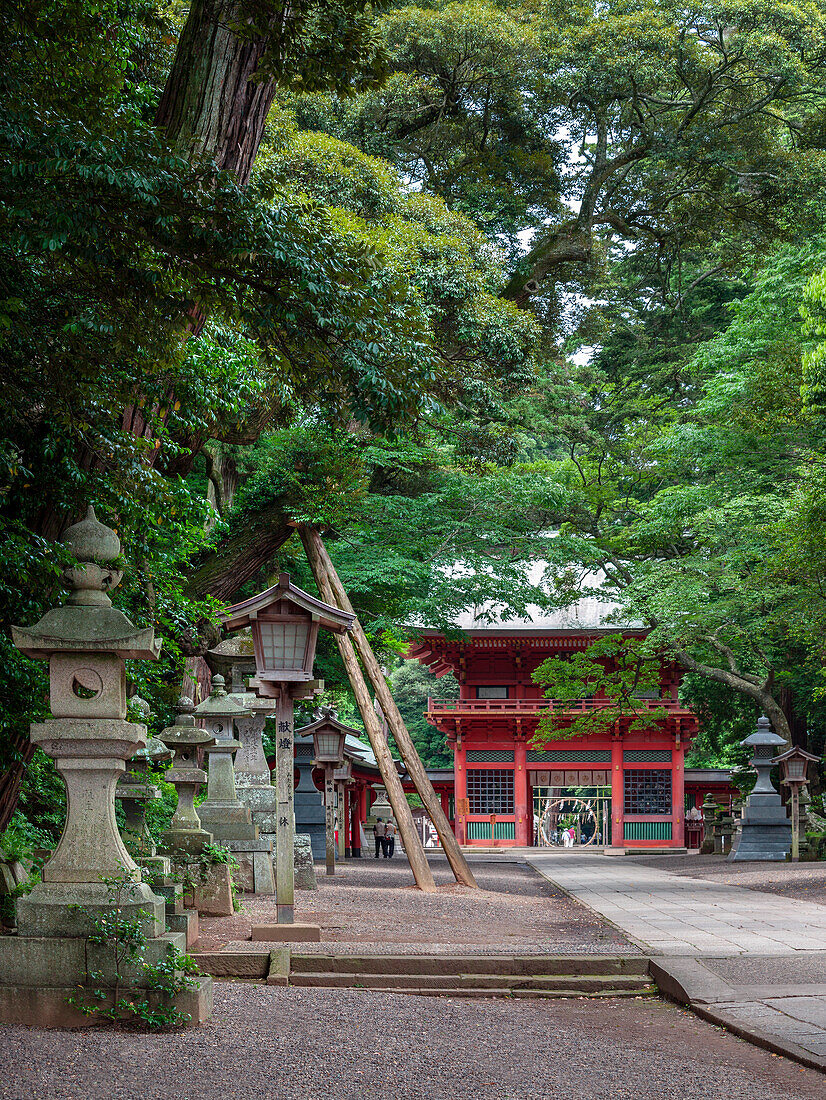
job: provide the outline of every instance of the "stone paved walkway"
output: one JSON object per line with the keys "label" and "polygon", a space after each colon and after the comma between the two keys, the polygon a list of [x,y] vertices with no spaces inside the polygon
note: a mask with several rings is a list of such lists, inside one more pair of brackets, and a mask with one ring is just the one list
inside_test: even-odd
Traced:
{"label": "stone paved walkway", "polygon": [[621,857],[609,857],[595,853],[554,853],[533,853],[527,861],[540,873],[611,922],[651,955],[655,976],[662,991],[691,1005],[699,1014],[769,1048],[826,1071],[826,906],[688,876]]}
{"label": "stone paved walkway", "polygon": [[767,955],[803,951],[826,951],[826,909],[817,903],[802,901],[682,875],[678,876],[624,857],[608,857],[595,853],[572,854],[551,852],[532,854],[528,860],[540,873],[604,917],[644,947],[656,953],[675,955]]}

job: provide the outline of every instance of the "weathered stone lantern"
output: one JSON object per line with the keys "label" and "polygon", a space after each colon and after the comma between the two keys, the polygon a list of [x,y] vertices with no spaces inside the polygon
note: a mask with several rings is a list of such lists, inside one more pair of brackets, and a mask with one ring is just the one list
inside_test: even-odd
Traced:
{"label": "weathered stone lantern", "polygon": [[100,878],[129,872],[136,882],[141,881],[137,866],[124,846],[117,828],[114,810],[115,787],[129,757],[146,743],[146,727],[127,720],[125,659],[157,660],[160,648],[151,628],[136,629],[123,613],[113,607],[107,592],[119,584],[122,574],[114,564],[121,554],[117,533],[97,521],[91,506],[85,519],[67,530],[62,543],[79,562],[65,574],[73,590],[65,605],[49,612],[31,629],[13,627],[14,642],[27,656],[49,660],[51,720],[32,726],[31,739],[53,757],[67,787],[67,816],[62,837],[51,859],[43,867],[42,884],[22,905],[24,927],[34,917],[32,933],[51,934],[48,911],[52,905],[60,926],[63,922],[62,895],[82,904],[106,893]]}
{"label": "weathered stone lantern", "polygon": [[257,840],[257,828],[253,826],[250,811],[237,798],[233,761],[233,755],[241,745],[234,737],[234,722],[236,718],[247,717],[250,713],[236,704],[226,693],[224,677],[217,675],[212,679],[212,691],[209,697],[194,709],[194,718],[202,723],[212,739],[206,749],[209,759],[207,798],[200,806],[199,816],[218,842],[223,843],[232,840]]}
{"label": "weathered stone lantern", "polygon": [[800,793],[807,780],[807,771],[810,763],[817,761],[819,757],[804,750],[799,746],[793,746],[776,757],[775,762],[782,768],[782,782],[790,787],[791,793],[792,814],[791,818],[792,834],[791,858],[794,862],[799,860],[800,852]]}
{"label": "weathered stone lantern", "polygon": [[[113,913],[116,904],[105,878],[121,881],[117,906],[120,919],[141,921],[148,940],[143,955],[147,963],[161,963],[171,943],[186,947],[183,934],[166,934],[164,902],[141,879],[140,871],[120,838],[115,815],[115,787],[125,771],[125,761],[146,744],[146,726],[127,721],[125,659],[156,660],[161,649],[151,628],[136,628],[124,614],[113,607],[108,594],[121,580],[119,539],[114,531],[98,522],[91,506],[84,520],[68,529],[62,543],[78,562],[64,573],[72,591],[64,606],[50,610],[33,628],[12,627],[14,644],[29,657],[49,661],[51,718],[31,726],[31,739],[53,758],[67,788],[67,815],[60,843],[42,871],[42,881],[17,906],[19,936],[0,939],[0,1021],[55,1026],[89,1022],[67,1003],[68,994],[89,983],[92,967],[103,975],[95,980],[103,987],[115,985],[114,964],[87,942],[100,916]],[[211,1011],[211,980],[204,979],[183,999],[194,1023],[207,1018]],[[140,972],[122,981],[123,990],[141,988]]]}
{"label": "weathered stone lantern", "polygon": [[287,574],[281,574],[278,584],[252,598],[231,607],[224,618],[224,627],[228,632],[251,628],[256,672],[249,686],[262,697],[277,699],[276,722],[276,885],[278,924],[292,924],[294,919],[294,731],[293,712],[295,699],[306,698],[323,689],[323,684],[313,680],[313,666],[318,632],[321,627],[339,633],[349,630],[356,617],[315,598],[293,584]]}
{"label": "weathered stone lantern", "polygon": [[238,798],[233,761],[234,754],[241,746],[235,735],[235,721],[250,717],[251,712],[238,704],[226,693],[224,677],[219,674],[213,677],[211,695],[194,709],[195,719],[203,721],[214,739],[206,750],[209,757],[209,773],[206,799],[198,809],[201,821],[219,843],[227,846],[239,862],[238,883],[247,892],[270,895],[274,893],[274,882],[271,847],[268,841],[259,838],[258,827],[253,821],[250,807]]}
{"label": "weathered stone lantern", "polygon": [[[146,808],[148,803],[160,798],[160,793],[152,778],[150,767],[172,759],[173,752],[157,738],[147,737],[146,745],[132,756],[126,773],[117,784],[115,796],[123,808],[125,821],[122,835],[127,847],[144,868],[148,861],[156,858],[156,847],[146,823]],[[139,713],[145,722],[151,717],[149,706],[144,700],[134,697],[130,702],[130,706]],[[154,870],[163,870],[160,866]]]}
{"label": "weathered stone lantern", "polygon": [[213,742],[213,735],[195,725],[192,700],[183,696],[179,702],[175,723],[161,732],[160,739],[174,754],[173,766],[166,771],[166,781],[174,785],[178,794],[178,804],[170,826],[163,837],[164,848],[190,856],[198,856],[206,845],[213,842],[213,835],[203,828],[193,802],[200,786],[206,782],[207,774],[198,765],[198,750]]}
{"label": "weathered stone lantern", "polygon": [[757,780],[747,800],[743,813],[741,837],[738,848],[728,857],[735,861],[755,860],[764,861],[784,861],[791,847],[791,825],[779,794],[772,785],[770,773],[775,760],[774,752],[777,747],[786,744],[785,740],[771,730],[768,718],[761,716],[758,720],[756,730],[740,743],[753,749],[752,765],[757,773]]}

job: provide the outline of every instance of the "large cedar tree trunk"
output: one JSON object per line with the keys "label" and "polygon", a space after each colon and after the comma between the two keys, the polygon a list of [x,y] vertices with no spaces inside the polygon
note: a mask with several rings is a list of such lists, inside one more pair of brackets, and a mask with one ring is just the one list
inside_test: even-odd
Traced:
{"label": "large cedar tree trunk", "polygon": [[[263,54],[269,43],[269,36],[242,42],[230,29],[236,19],[238,4],[224,0],[197,0],[193,4],[179,42],[174,63],[158,108],[156,124],[165,130],[175,147],[186,157],[211,160],[220,168],[234,173],[243,186],[248,182],[254,159],[260,144],[266,119],[275,91],[274,82],[253,80]],[[277,24],[275,14],[269,23],[274,32]]]}

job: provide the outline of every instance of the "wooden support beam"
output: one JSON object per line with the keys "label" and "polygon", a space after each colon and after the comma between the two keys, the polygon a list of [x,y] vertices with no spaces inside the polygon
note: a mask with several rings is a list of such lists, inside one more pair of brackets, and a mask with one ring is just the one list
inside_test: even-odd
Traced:
{"label": "wooden support beam", "polygon": [[[415,746],[388,686],[385,677],[357,617],[351,629],[353,643],[371,683],[389,728],[393,735],[404,763],[425,808],[438,833],[441,843],[457,882],[477,889],[477,884],[419,756]],[[302,540],[311,543],[319,556],[331,585],[334,598],[331,602],[342,610],[354,613],[352,605],[318,532],[312,528],[302,528]]]}
{"label": "wooden support beam", "polygon": [[[435,892],[435,883],[419,836],[388,744],[384,736],[352,642],[348,634],[336,634],[335,638],[372,748],[377,761],[398,827],[400,836],[417,886],[425,892]],[[336,605],[333,589],[316,542],[310,535],[316,533],[303,525],[300,529],[301,539],[322,598],[327,604]]]}

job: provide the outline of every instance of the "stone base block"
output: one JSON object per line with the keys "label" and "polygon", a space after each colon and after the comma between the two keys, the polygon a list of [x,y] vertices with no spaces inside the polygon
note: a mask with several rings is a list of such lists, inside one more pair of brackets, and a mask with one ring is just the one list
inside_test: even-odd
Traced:
{"label": "stone base block", "polygon": [[179,914],[184,911],[183,896],[183,888],[182,884],[178,882],[160,883],[155,882],[152,887],[154,892],[159,896],[164,898],[167,922],[167,926],[171,915]]}
{"label": "stone base block", "polygon": [[739,846],[727,857],[732,861],[784,861],[791,849],[791,825],[787,821],[786,824],[770,825],[751,825],[744,822]]}
{"label": "stone base block", "polygon": [[[94,1016],[87,1016],[68,1003],[68,997],[77,991],[75,986],[54,987],[30,986],[0,984],[0,1025],[33,1026],[44,1028],[86,1027],[100,1025]],[[203,1023],[210,1019],[213,1009],[213,989],[211,976],[203,976],[195,979],[193,988],[183,990],[175,999],[173,1003],[180,1012],[190,1017],[190,1026]],[[160,995],[156,990],[145,994],[151,1006],[160,1002]]]}
{"label": "stone base block", "polygon": [[[37,885],[28,896],[19,899],[17,903],[17,923],[20,936],[47,937],[61,938],[88,935],[92,930],[92,920],[112,908],[112,892],[104,883],[54,883],[44,882]],[[155,936],[165,928],[165,902],[146,883],[136,882],[124,887],[120,893],[120,907],[125,918],[144,916],[144,932],[149,937]]]}
{"label": "stone base block", "polygon": [[294,843],[294,862],[295,884],[296,889],[317,890],[317,882],[312,853],[311,838],[309,834],[295,834]]}
{"label": "stone base block", "polygon": [[161,836],[160,846],[164,851],[169,853],[173,861],[181,855],[199,856],[206,846],[214,842],[212,834],[204,830],[170,829]]}
{"label": "stone base block", "polygon": [[157,882],[162,882],[171,874],[171,862],[170,857],[161,855],[156,855],[139,858],[137,861],[142,873],[142,878],[152,886]]}
{"label": "stone base block", "polygon": [[247,892],[263,895],[272,895],[275,891],[274,868],[272,850],[269,840],[263,838],[252,842],[231,842],[228,846],[239,865],[235,875],[235,881],[237,886]]}
{"label": "stone base block", "polygon": [[236,823],[223,824],[216,822],[209,825],[215,844],[227,846],[234,842],[239,843],[249,843],[257,841],[259,837],[257,826],[252,824]]}
{"label": "stone base block", "polygon": [[277,793],[276,788],[270,785],[266,786],[244,786],[239,784],[236,776],[236,792],[238,800],[248,807],[254,815],[258,812],[277,813]]}
{"label": "stone base block", "polygon": [[167,914],[167,927],[170,932],[176,932],[185,934],[187,950],[195,945],[199,938],[199,916],[196,909],[185,909],[180,914]]}
{"label": "stone base block", "polygon": [[276,948],[271,951],[269,958],[270,959],[267,977],[267,985],[287,986],[289,984],[290,964],[290,953],[289,948]]}
{"label": "stone base block", "polygon": [[[114,984],[117,976],[112,948],[93,944],[82,937],[41,937],[18,936],[0,938],[0,984],[31,987],[72,986],[86,984],[89,972],[99,973],[103,983]],[[155,966],[165,959],[170,945],[184,952],[186,948],[185,934],[177,932],[170,932],[147,940],[142,962]],[[128,985],[138,989],[143,985],[145,977],[141,962],[123,962],[120,968],[120,977]]]}
{"label": "stone base block", "polygon": [[313,924],[299,923],[291,924],[270,924],[254,925],[251,930],[251,940],[258,942],[320,942],[321,936],[320,926]]}
{"label": "stone base block", "polygon": [[201,914],[213,916],[228,916],[234,912],[230,867],[226,864],[213,864],[203,874],[202,879],[185,898],[186,908],[194,908]]}

